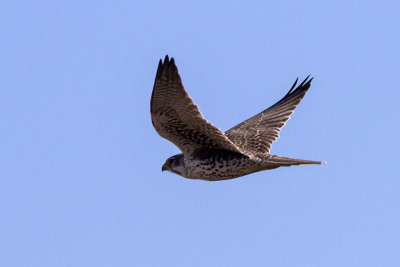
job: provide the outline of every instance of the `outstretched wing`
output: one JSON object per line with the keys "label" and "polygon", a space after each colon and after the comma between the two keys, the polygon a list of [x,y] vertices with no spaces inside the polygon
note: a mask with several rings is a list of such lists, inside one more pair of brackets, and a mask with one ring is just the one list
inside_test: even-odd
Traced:
{"label": "outstretched wing", "polygon": [[184,88],[173,58],[170,61],[167,55],[164,60],[164,63],[160,60],[156,75],[151,101],[151,114],[153,126],[160,135],[175,144],[185,155],[192,155],[200,151],[203,152],[208,149],[220,149],[235,152],[240,152],[239,148],[229,140],[223,132],[208,122],[204,119],[196,106],[188,95]]}
{"label": "outstretched wing", "polygon": [[239,147],[244,154],[249,155],[264,155],[269,153],[271,145],[279,136],[279,132],[291,115],[310,87],[312,78],[308,80],[309,76],[294,90],[298,80],[297,78],[295,82],[290,90],[282,99],[272,106],[260,113],[241,123],[230,129],[225,133],[231,141]]}

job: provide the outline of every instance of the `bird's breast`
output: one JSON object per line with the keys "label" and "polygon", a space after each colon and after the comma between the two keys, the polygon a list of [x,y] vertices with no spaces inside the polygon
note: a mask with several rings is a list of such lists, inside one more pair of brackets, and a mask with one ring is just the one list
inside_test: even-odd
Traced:
{"label": "bird's breast", "polygon": [[189,178],[194,179],[211,180],[209,181],[218,180],[231,179],[251,173],[257,171],[258,162],[244,155],[236,153],[229,153],[225,152],[223,153],[217,153],[209,155],[209,157],[197,158],[185,158],[186,177]]}

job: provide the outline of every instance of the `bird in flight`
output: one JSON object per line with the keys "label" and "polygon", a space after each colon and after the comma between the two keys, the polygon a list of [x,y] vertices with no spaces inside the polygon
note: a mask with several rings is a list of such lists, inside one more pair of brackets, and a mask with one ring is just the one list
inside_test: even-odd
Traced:
{"label": "bird in flight", "polygon": [[325,164],[325,162],[289,158],[270,154],[270,146],[278,137],[280,131],[310,87],[312,79],[307,78],[296,87],[297,79],[287,94],[279,101],[267,109],[230,129],[225,133],[204,119],[198,108],[193,102],[185,90],[173,58],[169,59],[168,54],[163,61],[160,59],[156,75],[151,100],[151,115],[153,126],[160,135],[175,144],[183,152],[167,159],[161,170],[167,170],[186,178],[213,181],[231,179],[260,171],[273,169],[283,166],[310,164]]}

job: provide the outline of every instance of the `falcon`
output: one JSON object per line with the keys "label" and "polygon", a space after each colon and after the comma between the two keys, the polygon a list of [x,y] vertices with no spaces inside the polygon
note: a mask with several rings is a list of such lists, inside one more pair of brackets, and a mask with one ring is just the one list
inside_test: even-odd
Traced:
{"label": "falcon", "polygon": [[155,79],[150,105],[152,123],[159,135],[174,143],[182,152],[167,159],[162,167],[162,171],[166,170],[186,178],[213,181],[232,179],[259,171],[273,169],[283,166],[310,164],[324,164],[326,162],[297,159],[269,154],[271,145],[279,136],[280,131],[310,87],[312,79],[307,78],[296,87],[298,78],[286,95],[276,103],[267,109],[228,130],[225,133],[204,119],[198,108],[193,102],[185,90],[173,58],[169,59],[168,54],[163,61],[160,59]]}

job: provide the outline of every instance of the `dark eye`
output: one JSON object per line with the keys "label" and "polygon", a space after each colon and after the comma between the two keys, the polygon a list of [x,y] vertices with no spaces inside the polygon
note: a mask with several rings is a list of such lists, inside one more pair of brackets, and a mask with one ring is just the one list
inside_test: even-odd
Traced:
{"label": "dark eye", "polygon": [[170,159],[170,164],[171,166],[174,165],[175,161],[174,159]]}

